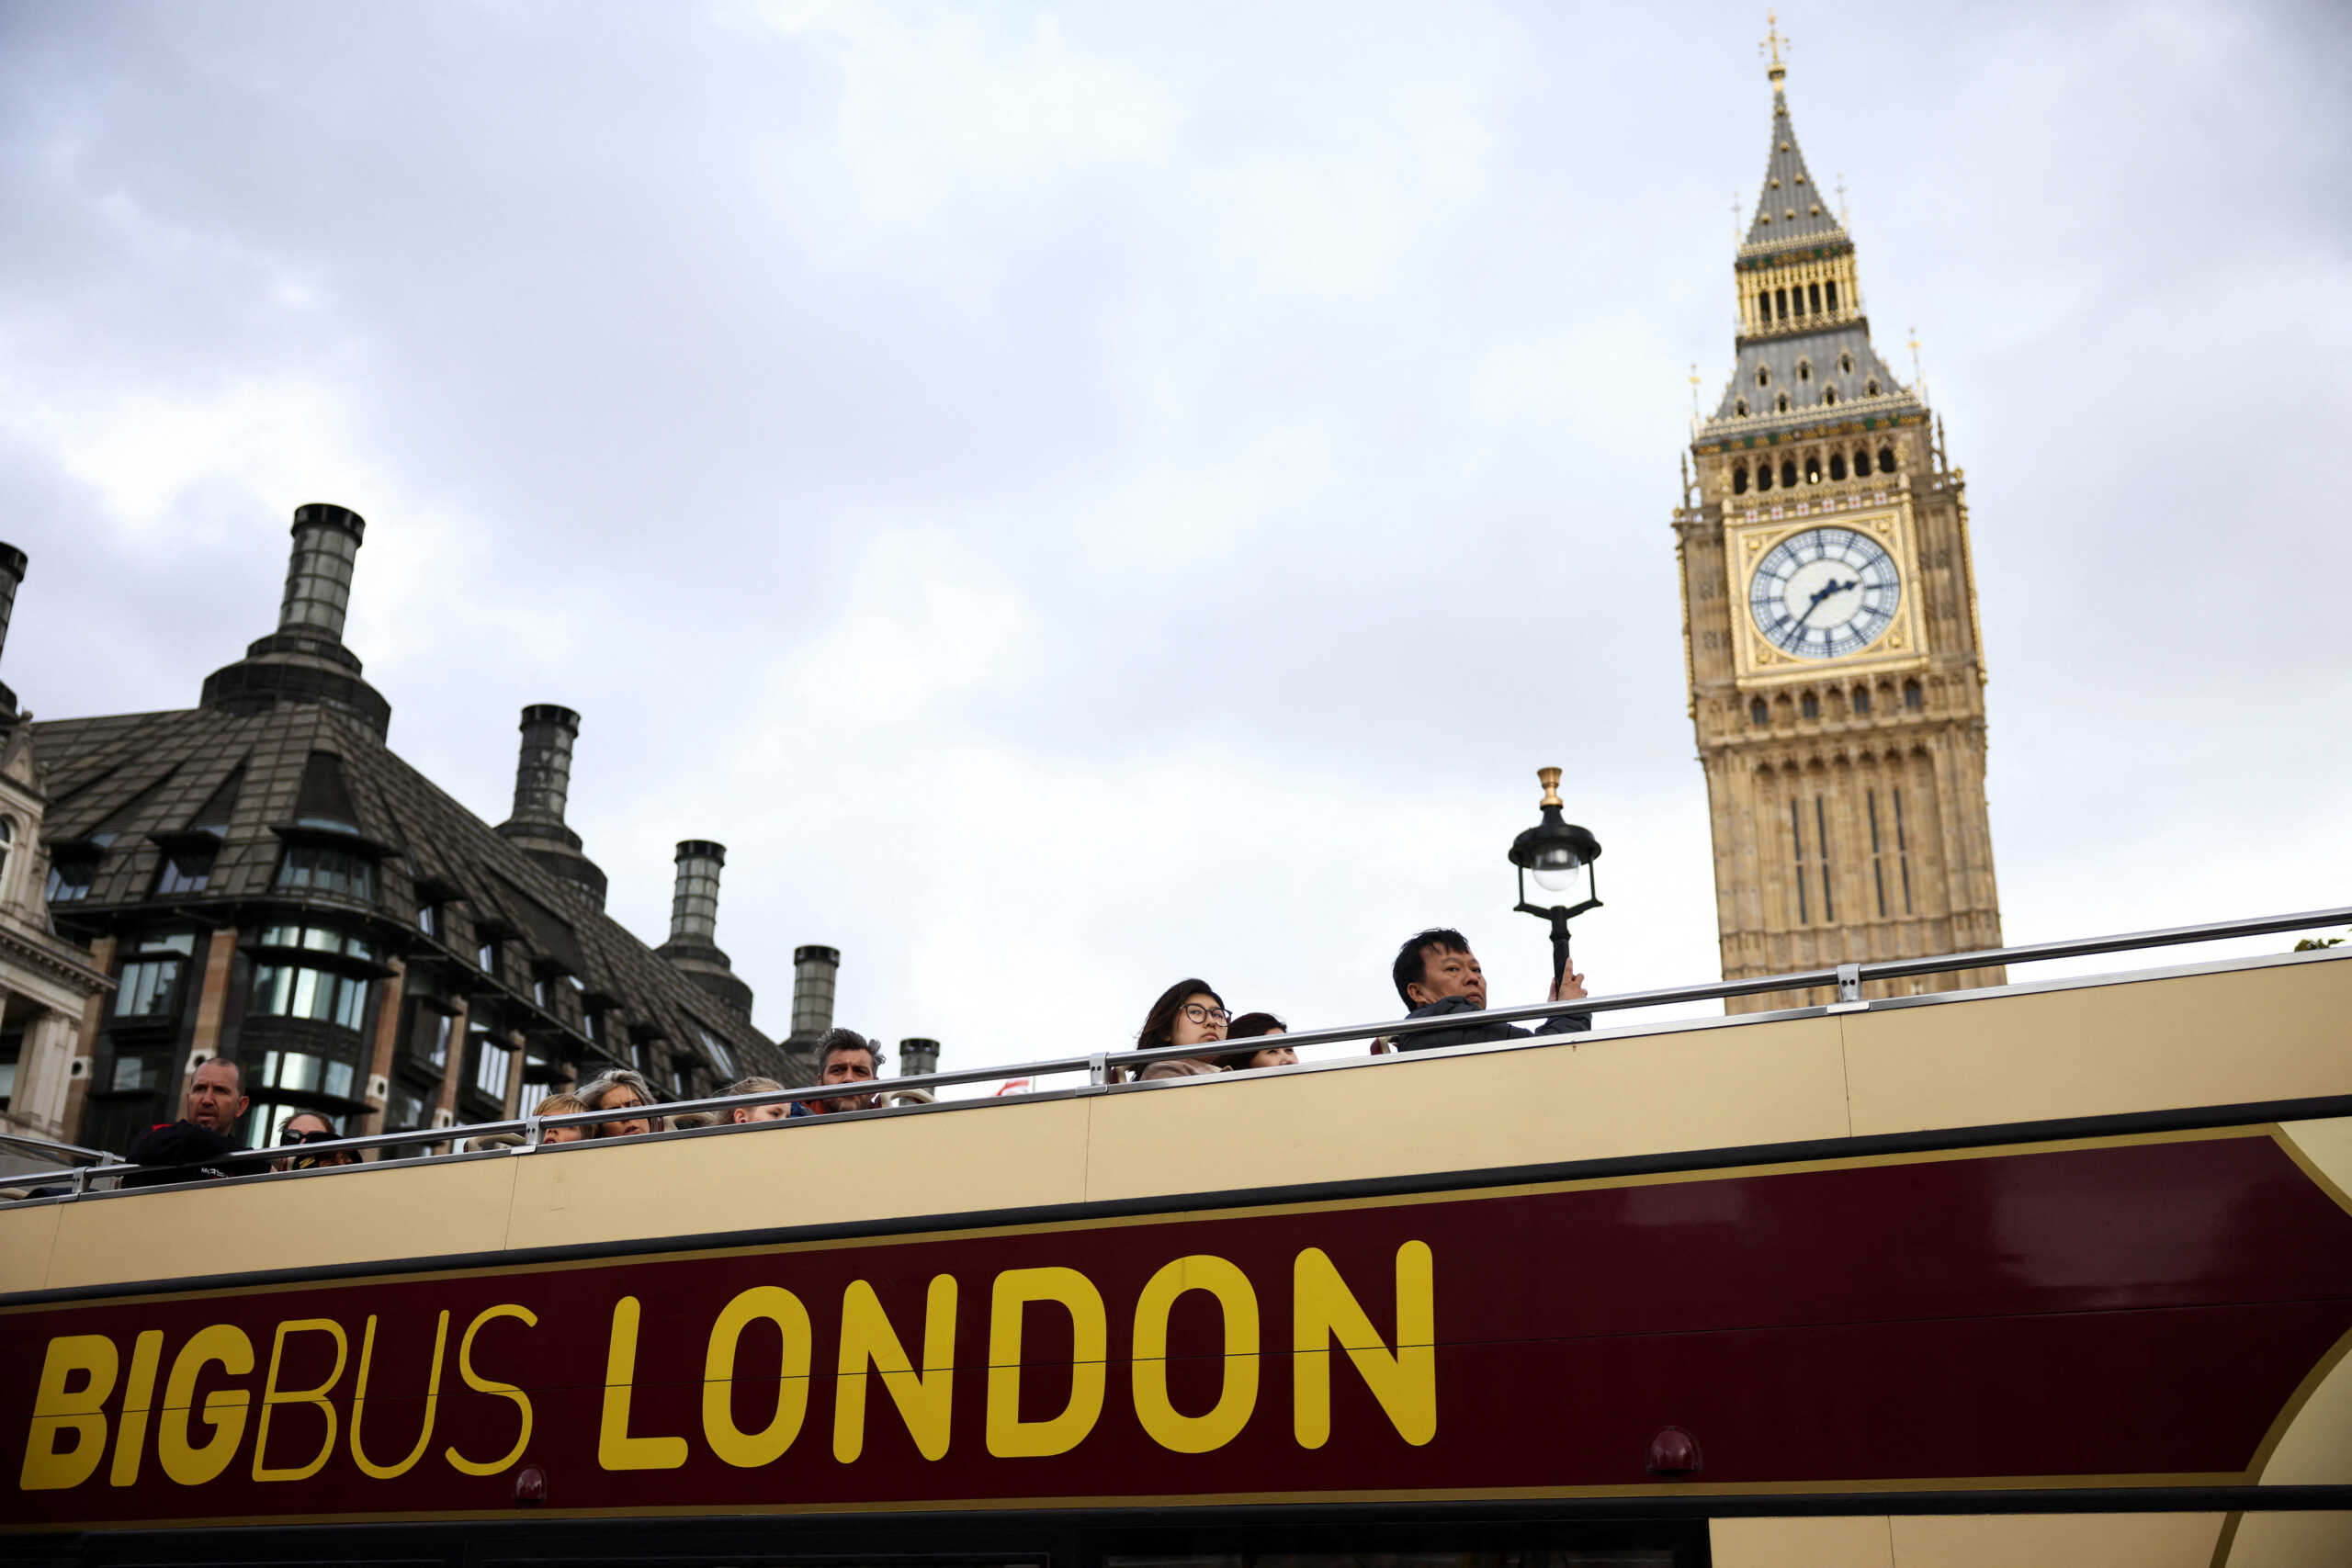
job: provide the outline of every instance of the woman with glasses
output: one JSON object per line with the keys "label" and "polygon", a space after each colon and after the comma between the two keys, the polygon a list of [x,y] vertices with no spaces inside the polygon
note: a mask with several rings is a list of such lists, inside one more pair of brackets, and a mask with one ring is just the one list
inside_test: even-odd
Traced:
{"label": "woman with glasses", "polygon": [[[1172,1046],[1206,1045],[1224,1041],[1231,1017],[1216,993],[1201,978],[1187,978],[1168,988],[1153,1005],[1137,1037],[1137,1049],[1148,1050]],[[1215,1054],[1205,1053],[1197,1056],[1167,1057],[1144,1065],[1136,1077],[1145,1080],[1202,1075],[1222,1070]]]}
{"label": "woman with glasses", "polygon": [[315,1111],[302,1111],[288,1118],[279,1132],[277,1145],[290,1151],[290,1156],[275,1161],[272,1168],[277,1171],[299,1170],[356,1163],[355,1156],[349,1151],[335,1151],[319,1155],[301,1153],[302,1145],[335,1140],[342,1136],[328,1118]]}

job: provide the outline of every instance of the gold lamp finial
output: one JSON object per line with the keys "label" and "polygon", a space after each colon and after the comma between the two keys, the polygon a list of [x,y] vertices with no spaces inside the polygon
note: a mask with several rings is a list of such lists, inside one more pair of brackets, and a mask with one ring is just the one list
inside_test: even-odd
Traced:
{"label": "gold lamp finial", "polygon": [[1768,9],[1768,32],[1765,39],[1759,43],[1759,54],[1769,54],[1768,76],[1778,93],[1783,84],[1786,73],[1786,66],[1781,58],[1781,51],[1790,41],[1786,36],[1778,33],[1776,14]]}
{"label": "gold lamp finial", "polygon": [[1544,807],[1556,807],[1564,805],[1556,790],[1562,777],[1562,770],[1557,767],[1544,767],[1538,770],[1538,777],[1545,792],[1539,805]]}

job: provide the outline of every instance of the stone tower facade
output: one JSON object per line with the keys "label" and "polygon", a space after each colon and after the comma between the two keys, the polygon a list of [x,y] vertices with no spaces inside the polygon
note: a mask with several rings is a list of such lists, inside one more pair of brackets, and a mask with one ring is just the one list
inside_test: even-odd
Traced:
{"label": "stone tower facade", "polygon": [[[1758,208],[1734,264],[1740,326],[1734,375],[1718,408],[1694,432],[1683,505],[1674,513],[1691,716],[1709,792],[1723,976],[1736,979],[1849,962],[1997,947],[2001,933],[1985,795],[1984,682],[1962,474],[1946,463],[1939,419],[1874,352],[1849,234],[1809,174],[1793,130],[1775,49],[1770,151]],[[1872,984],[1870,995],[2001,984],[2002,970],[1976,969],[1944,976]],[[1734,1012],[1806,1005],[1829,998],[1817,992],[1774,992],[1732,1000]]]}

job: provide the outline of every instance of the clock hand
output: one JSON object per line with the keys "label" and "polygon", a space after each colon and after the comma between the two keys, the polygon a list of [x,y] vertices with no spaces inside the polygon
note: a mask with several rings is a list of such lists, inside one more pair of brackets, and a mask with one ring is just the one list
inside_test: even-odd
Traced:
{"label": "clock hand", "polygon": [[1812,595],[1806,611],[1796,624],[1796,628],[1801,630],[1804,627],[1810,617],[1825,600],[1837,593],[1860,585],[1859,579],[1840,583],[1834,579]]}

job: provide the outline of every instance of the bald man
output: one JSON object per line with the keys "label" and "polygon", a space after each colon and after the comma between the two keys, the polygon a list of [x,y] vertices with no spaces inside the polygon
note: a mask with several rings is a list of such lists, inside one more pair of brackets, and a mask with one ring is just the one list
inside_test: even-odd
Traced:
{"label": "bald man", "polygon": [[199,1064],[191,1077],[181,1120],[152,1128],[133,1143],[127,1156],[133,1165],[160,1168],[127,1176],[119,1184],[124,1188],[167,1185],[246,1174],[232,1157],[243,1147],[235,1137],[236,1124],[249,1108],[249,1099],[243,1090],[241,1067],[233,1061],[215,1056]]}

